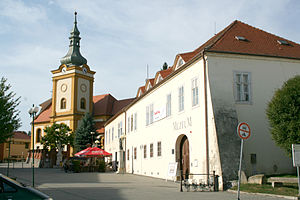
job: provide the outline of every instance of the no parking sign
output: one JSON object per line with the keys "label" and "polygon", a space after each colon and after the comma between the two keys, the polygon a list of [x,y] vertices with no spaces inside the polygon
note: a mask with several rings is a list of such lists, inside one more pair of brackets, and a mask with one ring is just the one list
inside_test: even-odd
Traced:
{"label": "no parking sign", "polygon": [[249,125],[246,122],[242,122],[241,124],[240,122],[237,128],[237,132],[240,138],[244,140],[249,138],[251,134],[251,130]]}

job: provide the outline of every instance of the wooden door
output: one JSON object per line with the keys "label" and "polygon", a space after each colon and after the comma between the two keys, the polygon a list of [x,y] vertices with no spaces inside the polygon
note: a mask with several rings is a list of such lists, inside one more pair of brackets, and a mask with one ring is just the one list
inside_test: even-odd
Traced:
{"label": "wooden door", "polygon": [[188,178],[188,174],[190,173],[190,169],[189,152],[189,143],[187,138],[186,136],[182,139],[181,146],[181,161],[182,171],[184,175],[185,173],[184,178]]}

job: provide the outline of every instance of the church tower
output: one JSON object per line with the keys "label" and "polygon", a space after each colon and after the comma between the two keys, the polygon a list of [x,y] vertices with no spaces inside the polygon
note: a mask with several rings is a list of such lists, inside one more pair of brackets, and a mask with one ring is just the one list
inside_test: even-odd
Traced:
{"label": "church tower", "polygon": [[93,105],[93,88],[94,76],[95,72],[90,70],[90,68],[87,64],[87,60],[81,55],[80,50],[80,33],[77,27],[77,14],[75,11],[75,17],[74,26],[70,34],[69,41],[70,39],[69,49],[66,55],[60,60],[61,64],[56,70],[51,71],[52,73],[53,88],[52,101],[51,122],[62,123],[67,124],[74,132],[78,126],[78,122],[86,112],[92,113]]}

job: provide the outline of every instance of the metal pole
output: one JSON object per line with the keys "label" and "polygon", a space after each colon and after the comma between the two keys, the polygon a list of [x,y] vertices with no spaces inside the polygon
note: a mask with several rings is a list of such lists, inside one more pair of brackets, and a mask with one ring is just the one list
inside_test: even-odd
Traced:
{"label": "metal pole", "polygon": [[9,172],[10,162],[10,148],[11,140],[11,136],[9,140],[9,145],[8,158],[8,163],[7,172],[7,176],[9,176]]}
{"label": "metal pole", "polygon": [[238,182],[238,186],[237,199],[240,200],[240,188],[241,174],[242,157],[243,149],[243,144],[244,140],[242,138],[241,141],[241,145],[240,156],[239,171]]}
{"label": "metal pole", "polygon": [[298,180],[298,195],[300,198],[300,183],[299,170],[299,166],[297,166],[297,170]]}
{"label": "metal pole", "polygon": [[32,118],[33,116],[32,122],[32,126],[33,128],[32,133],[33,141],[32,139],[33,143],[33,147],[32,154],[33,157],[31,158],[33,158],[32,163],[32,184],[34,188],[34,117],[35,113],[33,111]]}

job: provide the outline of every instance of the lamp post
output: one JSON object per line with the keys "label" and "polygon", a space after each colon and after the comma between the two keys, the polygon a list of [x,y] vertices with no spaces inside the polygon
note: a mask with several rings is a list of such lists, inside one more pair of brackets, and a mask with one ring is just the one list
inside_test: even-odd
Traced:
{"label": "lamp post", "polygon": [[32,118],[32,136],[31,134],[32,138],[32,148],[33,146],[32,151],[32,185],[34,188],[34,119],[36,115],[39,110],[39,107],[35,106],[34,105],[33,103],[33,107],[29,109],[28,113],[29,113]]}
{"label": "lamp post", "polygon": [[10,162],[10,157],[11,143],[11,136],[9,139],[8,155],[8,161],[7,172],[7,176],[9,176],[9,172]]}
{"label": "lamp post", "polygon": [[92,131],[92,132],[89,133],[92,135],[92,148],[93,146],[93,135],[96,133]]}
{"label": "lamp post", "polygon": [[97,140],[96,139],[95,144],[97,148],[100,142],[99,141],[99,140]]}

